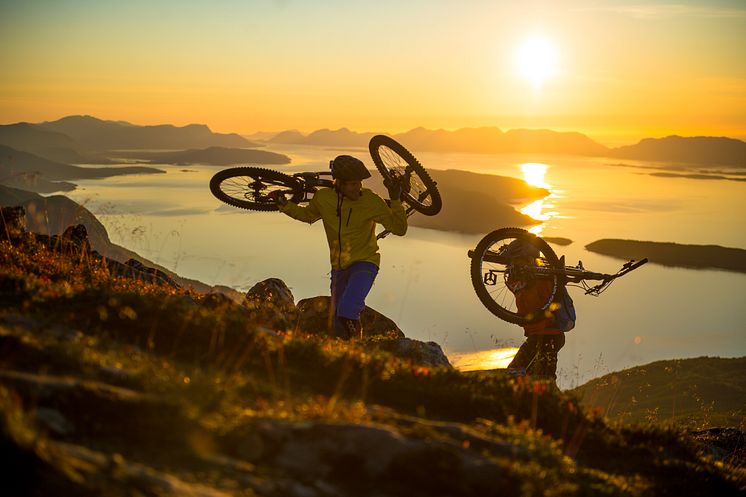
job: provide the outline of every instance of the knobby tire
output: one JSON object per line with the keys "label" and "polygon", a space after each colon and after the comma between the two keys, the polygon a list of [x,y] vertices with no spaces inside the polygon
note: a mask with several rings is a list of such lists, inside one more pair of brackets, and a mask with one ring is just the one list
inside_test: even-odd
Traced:
{"label": "knobby tire", "polygon": [[303,190],[301,182],[293,177],[277,171],[254,167],[236,167],[220,171],[213,176],[210,181],[210,190],[215,197],[229,205],[244,209],[262,211],[277,211],[278,207],[275,201],[268,194],[277,191],[284,193],[289,200],[297,203],[303,199]]}
{"label": "knobby tire", "polygon": [[[562,267],[558,258],[548,243],[539,237],[521,228],[502,228],[488,234],[479,242],[472,255],[470,269],[472,284],[479,299],[486,308],[498,317],[508,322],[523,326],[531,324],[545,318],[545,313],[541,311],[524,314],[519,313],[516,304],[515,296],[507,286],[507,279],[510,273],[521,269],[513,266],[509,260],[502,259],[498,256],[500,249],[515,240],[520,239],[533,245],[540,250],[539,264],[550,269],[556,269],[561,274]],[[546,302],[542,303],[541,309],[547,310],[556,297],[560,277],[556,274],[547,274],[540,277],[544,279],[551,279],[553,289]]]}
{"label": "knobby tire", "polygon": [[410,186],[409,191],[405,191],[402,196],[402,201],[421,213],[430,216],[435,215],[442,209],[442,200],[435,182],[421,164],[406,148],[390,137],[383,135],[376,135],[369,141],[369,151],[374,162],[381,175],[387,180],[400,177],[410,172]]}

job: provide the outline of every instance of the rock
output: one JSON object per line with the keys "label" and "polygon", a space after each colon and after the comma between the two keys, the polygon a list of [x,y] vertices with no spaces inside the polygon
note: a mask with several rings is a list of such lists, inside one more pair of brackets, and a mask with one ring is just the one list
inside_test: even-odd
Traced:
{"label": "rock", "polygon": [[[298,331],[310,334],[323,334],[332,335],[330,328],[333,322],[329,315],[330,296],[318,296],[298,301]],[[395,322],[372,308],[366,306],[361,314],[361,321],[363,329],[363,337],[380,336],[389,336],[399,338],[404,338],[404,333],[398,327]]]}
{"label": "rock", "polygon": [[223,293],[217,292],[210,292],[212,293],[205,294],[200,301],[201,306],[207,309],[213,310],[230,308],[238,305],[232,299]]}
{"label": "rock", "polygon": [[75,246],[80,253],[89,253],[91,250],[91,246],[89,241],[86,227],[82,224],[78,224],[76,225],[67,227],[61,236],[61,240],[63,244]]}
{"label": "rock", "polygon": [[277,278],[269,278],[254,285],[246,294],[243,305],[249,311],[251,319],[261,326],[280,331],[295,329],[298,312],[292,292],[283,281]]}
{"label": "rock", "polygon": [[125,263],[125,265],[135,269],[139,272],[143,274],[151,275],[151,281],[155,283],[162,283],[178,289],[179,285],[168,275],[164,272],[156,268],[151,268],[146,266],[136,259],[128,259]]}
{"label": "rock", "polygon": [[378,342],[379,347],[384,349],[399,357],[412,360],[415,362],[431,367],[452,367],[447,357],[443,352],[440,346],[434,342],[424,342],[407,338],[399,338],[395,340]]}
{"label": "rock", "polygon": [[245,306],[250,307],[253,305],[263,305],[270,304],[275,307],[282,310],[295,310],[295,301],[292,293],[285,283],[281,279],[275,278],[269,278],[255,284],[246,294],[245,301]]}
{"label": "rock", "polygon": [[[303,491],[318,491],[323,495],[468,495],[493,496],[518,494],[518,486],[504,472],[495,459],[508,458],[522,464],[530,462],[532,454],[511,443],[490,439],[456,424],[417,422],[412,428],[434,434],[425,440],[406,436],[393,428],[374,424],[315,421],[292,422],[262,418],[223,437],[223,444],[228,452],[253,464],[270,466],[290,480],[312,483]],[[370,494],[365,489],[378,489]],[[285,495],[292,494],[286,489]]]}
{"label": "rock", "polygon": [[12,207],[0,207],[0,222],[3,224],[0,227],[0,240],[14,240],[20,238],[25,233],[26,225],[25,211],[23,207],[19,206],[14,206]]}

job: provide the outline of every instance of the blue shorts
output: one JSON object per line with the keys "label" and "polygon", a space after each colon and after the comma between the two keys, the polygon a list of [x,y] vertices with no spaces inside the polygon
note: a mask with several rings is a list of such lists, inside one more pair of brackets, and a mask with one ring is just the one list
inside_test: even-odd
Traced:
{"label": "blue shorts", "polygon": [[370,262],[363,261],[354,263],[347,268],[342,270],[331,269],[331,292],[332,300],[335,306],[335,317],[341,317],[352,320],[359,320],[365,305],[365,300],[372,287],[379,270],[377,266]]}

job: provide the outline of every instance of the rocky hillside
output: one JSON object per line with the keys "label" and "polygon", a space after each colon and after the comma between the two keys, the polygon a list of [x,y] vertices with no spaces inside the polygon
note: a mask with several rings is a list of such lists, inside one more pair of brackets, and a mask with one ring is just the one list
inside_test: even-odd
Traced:
{"label": "rocky hillside", "polygon": [[585,495],[590,496],[741,495],[746,488],[746,461],[733,440],[654,426],[622,427],[584,410],[577,400],[542,379],[511,378],[494,373],[460,373],[439,360],[437,345],[409,342],[392,322],[373,312],[367,318],[365,336],[345,343],[325,335],[325,298],[296,303],[279,280],[261,282],[239,304],[221,294],[186,291],[149,267],[121,267],[89,250],[84,230],[74,225],[60,236],[33,235],[24,230],[19,209],[3,209],[0,235],[0,450],[3,490],[6,495],[106,496],[440,496]]}
{"label": "rocky hillside", "polygon": [[697,428],[726,427],[743,428],[746,421],[746,357],[732,358],[702,357],[698,358],[660,361],[609,374],[591,381],[574,390],[586,407],[601,410],[610,418],[626,422],[650,422],[681,425]]}

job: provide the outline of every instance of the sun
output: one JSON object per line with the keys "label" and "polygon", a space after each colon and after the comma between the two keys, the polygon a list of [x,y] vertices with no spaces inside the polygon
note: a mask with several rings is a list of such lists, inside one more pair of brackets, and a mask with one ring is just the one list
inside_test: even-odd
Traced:
{"label": "sun", "polygon": [[546,80],[553,75],[556,74],[558,58],[557,50],[554,43],[548,38],[535,36],[524,40],[517,48],[515,55],[516,67],[519,75],[531,84],[535,88],[541,87]]}

